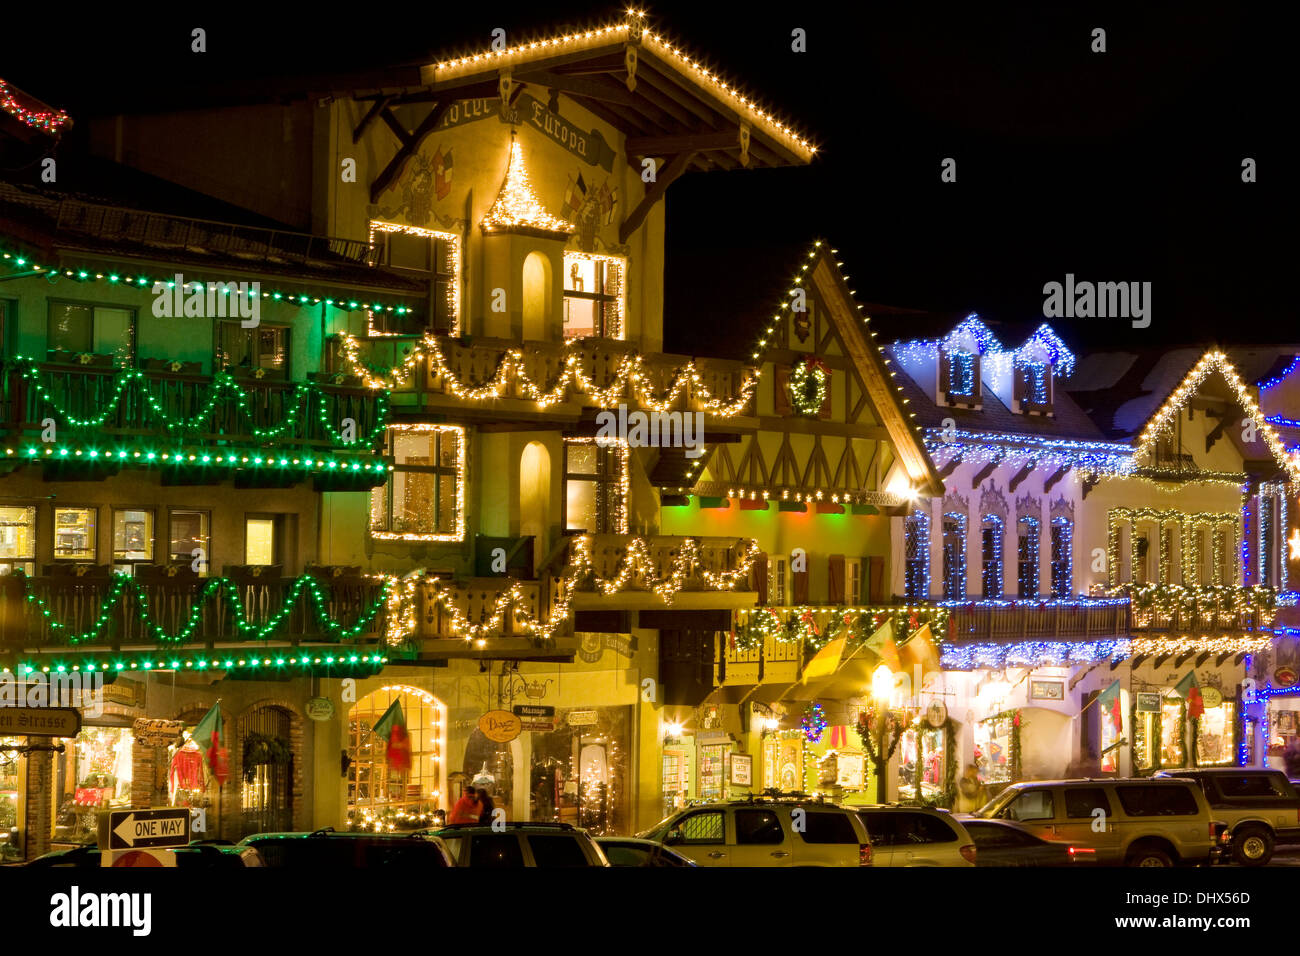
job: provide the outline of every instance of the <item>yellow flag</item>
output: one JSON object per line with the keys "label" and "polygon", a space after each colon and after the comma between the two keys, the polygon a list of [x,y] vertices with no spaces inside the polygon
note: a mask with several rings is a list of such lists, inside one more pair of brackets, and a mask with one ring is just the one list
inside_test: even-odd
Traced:
{"label": "yellow flag", "polygon": [[900,649],[900,658],[908,673],[912,673],[919,664],[923,678],[928,673],[941,671],[940,657],[928,624],[921,627]]}
{"label": "yellow flag", "polygon": [[881,626],[865,643],[866,647],[878,655],[882,663],[889,667],[892,672],[901,670],[898,651],[893,638],[892,622],[888,617]]}
{"label": "yellow flag", "polygon": [[834,674],[840,665],[847,638],[841,637],[827,643],[808,663],[804,669],[803,680],[829,676]]}

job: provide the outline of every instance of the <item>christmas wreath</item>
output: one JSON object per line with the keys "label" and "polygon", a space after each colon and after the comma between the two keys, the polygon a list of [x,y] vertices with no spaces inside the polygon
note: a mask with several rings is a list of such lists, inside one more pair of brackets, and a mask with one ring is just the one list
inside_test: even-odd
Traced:
{"label": "christmas wreath", "polygon": [[244,738],[242,756],[242,763],[245,779],[252,780],[254,768],[260,765],[279,764],[286,764],[290,761],[292,754],[289,742],[281,737],[252,732]]}
{"label": "christmas wreath", "polygon": [[828,369],[822,361],[815,357],[807,357],[794,364],[790,370],[789,383],[789,392],[791,404],[795,411],[802,415],[809,416],[818,415],[826,399],[829,376]]}

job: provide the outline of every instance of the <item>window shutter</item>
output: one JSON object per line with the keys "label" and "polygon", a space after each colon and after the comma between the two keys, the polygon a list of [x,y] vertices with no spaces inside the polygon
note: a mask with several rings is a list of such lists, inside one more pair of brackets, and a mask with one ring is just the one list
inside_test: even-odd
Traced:
{"label": "window shutter", "polygon": [[833,604],[845,604],[845,555],[829,555],[828,564],[829,580],[828,603]]}
{"label": "window shutter", "polygon": [[798,571],[792,571],[792,603],[795,605],[806,605],[808,602],[809,573],[805,565],[804,570]]}
{"label": "window shutter", "polygon": [[778,365],[775,370],[776,374],[774,379],[773,400],[774,415],[778,417],[789,417],[794,414],[789,399],[789,369]]}
{"label": "window shutter", "polygon": [[766,553],[759,552],[755,557],[751,566],[750,581],[752,590],[757,594],[757,605],[764,605],[768,604],[768,557]]}
{"label": "window shutter", "polygon": [[883,590],[884,580],[884,558],[880,556],[871,556],[867,558],[868,564],[868,577],[869,581],[868,590],[870,602],[874,604],[884,604],[884,594]]}

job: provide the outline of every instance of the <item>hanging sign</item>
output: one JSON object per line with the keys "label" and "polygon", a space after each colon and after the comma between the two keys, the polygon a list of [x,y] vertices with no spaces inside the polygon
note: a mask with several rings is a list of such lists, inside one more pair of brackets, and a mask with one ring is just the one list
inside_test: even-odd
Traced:
{"label": "hanging sign", "polygon": [[927,724],[932,728],[938,729],[943,727],[947,720],[948,716],[946,705],[941,700],[933,700],[928,706],[925,717]]}
{"label": "hanging sign", "polygon": [[569,726],[589,726],[598,723],[598,716],[596,710],[570,710],[566,716],[566,721]]}
{"label": "hanging sign", "polygon": [[1161,694],[1157,692],[1138,692],[1136,695],[1136,711],[1139,713],[1159,713],[1161,710]]}
{"label": "hanging sign", "polygon": [[589,165],[602,167],[607,172],[612,171],[615,152],[605,141],[599,129],[584,131],[547,108],[546,104],[525,93],[519,97],[514,108],[515,116],[537,129],[557,144]]}
{"label": "hanging sign", "polygon": [[81,727],[81,715],[75,708],[14,707],[0,707],[0,736],[26,736],[76,737]]}
{"label": "hanging sign", "polygon": [[501,710],[488,711],[478,719],[478,729],[490,740],[500,743],[505,743],[513,740],[519,736],[522,731],[522,725],[520,719],[510,712]]}
{"label": "hanging sign", "polygon": [[170,720],[158,718],[141,718],[134,721],[132,728],[132,733],[136,742],[147,747],[159,747],[168,745],[181,735],[185,725],[182,721]]}
{"label": "hanging sign", "polygon": [[730,781],[732,785],[748,787],[752,785],[752,755],[732,754],[730,760]]}
{"label": "hanging sign", "polygon": [[1201,692],[1202,702],[1205,709],[1211,709],[1219,707],[1223,702],[1222,692],[1217,689],[1212,687],[1202,687]]}
{"label": "hanging sign", "polygon": [[1273,672],[1273,685],[1280,687],[1289,687],[1296,684],[1298,676],[1296,670],[1289,666],[1282,666],[1276,668]]}
{"label": "hanging sign", "polygon": [[305,704],[305,711],[309,719],[316,721],[325,721],[330,719],[334,716],[335,710],[333,702],[327,697],[310,697]]}
{"label": "hanging sign", "polygon": [[522,731],[530,732],[550,732],[554,730],[554,720],[555,707],[546,705],[515,705],[512,709],[514,715],[520,719]]}

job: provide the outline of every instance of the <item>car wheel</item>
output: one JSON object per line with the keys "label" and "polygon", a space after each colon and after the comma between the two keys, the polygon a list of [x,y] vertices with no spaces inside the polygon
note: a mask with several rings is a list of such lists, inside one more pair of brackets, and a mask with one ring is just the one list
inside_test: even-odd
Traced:
{"label": "car wheel", "polygon": [[1172,861],[1168,853],[1156,847],[1139,847],[1130,852],[1127,865],[1133,867],[1162,867],[1167,868],[1172,866]]}
{"label": "car wheel", "polygon": [[1233,837],[1233,855],[1236,862],[1244,866],[1263,866],[1270,860],[1274,849],[1274,842],[1270,833],[1262,827],[1247,827]]}

